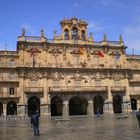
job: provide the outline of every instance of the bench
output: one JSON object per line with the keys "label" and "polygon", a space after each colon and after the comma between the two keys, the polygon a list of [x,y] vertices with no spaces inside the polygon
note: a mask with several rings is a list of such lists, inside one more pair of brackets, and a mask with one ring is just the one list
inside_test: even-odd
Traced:
{"label": "bench", "polygon": [[65,122],[66,124],[71,120],[69,119],[55,119],[56,123],[59,124],[61,123],[59,122]]}
{"label": "bench", "polygon": [[128,118],[128,116],[117,116],[116,119],[119,120],[123,120]]}

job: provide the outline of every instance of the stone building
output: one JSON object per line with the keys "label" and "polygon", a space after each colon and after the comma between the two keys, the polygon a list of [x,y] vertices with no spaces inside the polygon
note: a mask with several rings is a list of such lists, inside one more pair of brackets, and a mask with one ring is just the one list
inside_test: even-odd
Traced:
{"label": "stone building", "polygon": [[78,20],[77,18],[73,18],[69,19],[64,19],[60,22],[61,28],[61,35],[57,37],[57,33],[55,30],[52,41],[46,38],[42,29],[40,37],[30,36],[26,36],[25,30],[23,30],[21,36],[18,37],[17,46],[17,51],[0,51],[0,115],[25,115],[30,116],[35,110],[39,111],[41,115],[61,116],[78,115],[95,115],[98,108],[101,114],[128,113],[139,108],[140,104],[140,56],[136,55],[130,55],[126,54],[127,47],[125,46],[121,36],[120,35],[119,41],[109,41],[105,34],[101,42],[95,42],[91,32],[88,37],[87,27],[88,23],[82,20]]}

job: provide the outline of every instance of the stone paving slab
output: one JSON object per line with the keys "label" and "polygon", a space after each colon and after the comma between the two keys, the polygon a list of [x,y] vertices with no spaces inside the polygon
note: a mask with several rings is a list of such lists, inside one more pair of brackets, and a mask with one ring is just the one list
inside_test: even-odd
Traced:
{"label": "stone paving slab", "polygon": [[137,121],[135,117],[136,116],[130,115],[127,119],[121,120],[117,120],[115,116],[103,116],[99,118],[93,117],[94,118],[80,117],[74,117],[70,118],[70,122],[66,124],[64,123],[57,124],[54,120],[50,119],[45,119],[41,120],[40,125],[40,131],[41,135],[39,136],[35,136],[33,135],[33,131],[31,127],[30,122],[29,120],[24,120],[6,121],[0,121],[0,140],[139,140],[140,138],[140,130],[139,130]]}

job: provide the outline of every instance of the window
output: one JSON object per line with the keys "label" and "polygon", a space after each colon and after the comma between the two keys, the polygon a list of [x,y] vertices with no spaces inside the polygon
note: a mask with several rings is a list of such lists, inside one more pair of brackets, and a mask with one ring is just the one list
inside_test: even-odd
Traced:
{"label": "window", "polygon": [[15,76],[13,72],[10,72],[9,75],[9,80],[14,80],[15,78]]}
{"label": "window", "polygon": [[15,65],[15,62],[12,58],[9,62],[9,66],[12,67]]}
{"label": "window", "polygon": [[9,90],[9,95],[14,95],[15,94],[14,91],[15,93],[14,87],[10,87]]}
{"label": "window", "polygon": [[80,62],[79,58],[80,60],[79,56],[75,56],[74,59],[74,65],[79,65],[79,60]]}

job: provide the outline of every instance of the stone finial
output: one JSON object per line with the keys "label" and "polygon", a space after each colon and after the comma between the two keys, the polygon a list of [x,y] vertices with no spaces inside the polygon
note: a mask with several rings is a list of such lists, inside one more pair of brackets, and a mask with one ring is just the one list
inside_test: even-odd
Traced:
{"label": "stone finial", "polygon": [[107,36],[108,35],[104,34],[104,40],[102,41],[107,42]]}
{"label": "stone finial", "polygon": [[90,33],[90,40],[94,41],[93,40],[93,33]]}
{"label": "stone finial", "polygon": [[25,36],[25,29],[23,27],[21,36]]}
{"label": "stone finial", "polygon": [[121,34],[119,38],[120,44],[123,44],[123,41],[122,36]]}
{"label": "stone finial", "polygon": [[44,32],[43,28],[42,30],[41,28],[41,37],[44,38],[45,37]]}
{"label": "stone finial", "polygon": [[55,29],[54,31],[54,38],[55,40],[56,36],[57,31]]}

